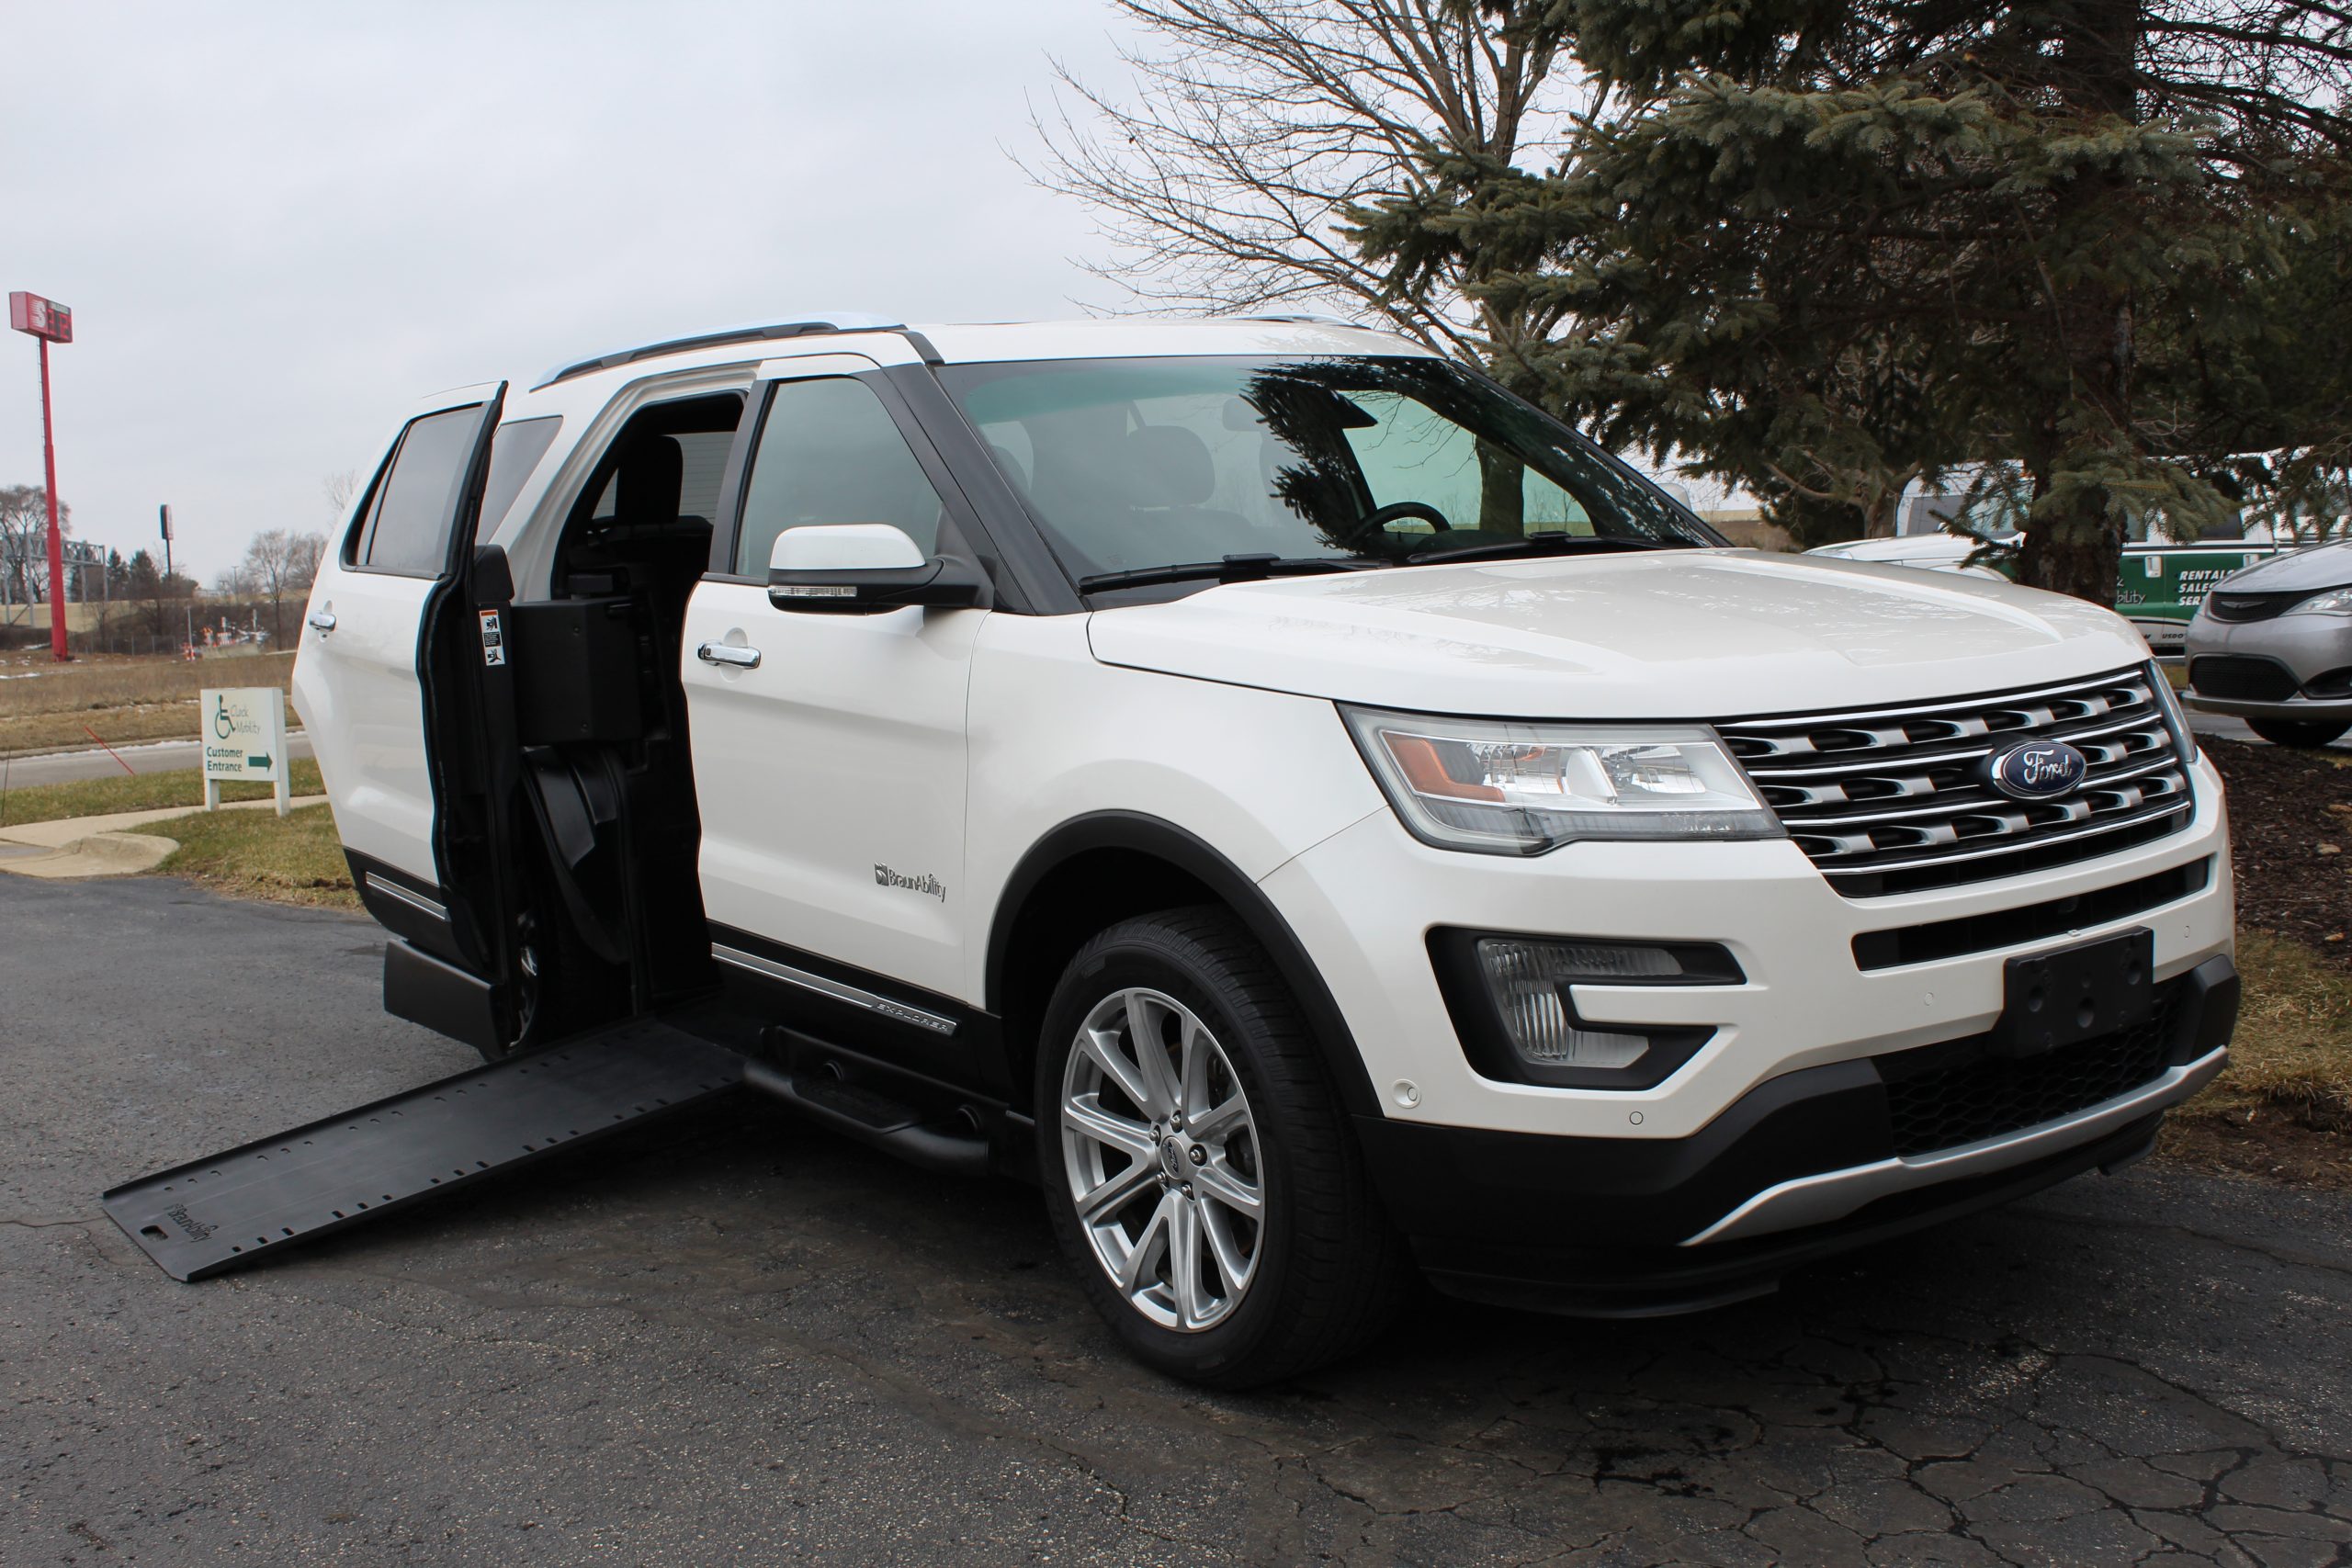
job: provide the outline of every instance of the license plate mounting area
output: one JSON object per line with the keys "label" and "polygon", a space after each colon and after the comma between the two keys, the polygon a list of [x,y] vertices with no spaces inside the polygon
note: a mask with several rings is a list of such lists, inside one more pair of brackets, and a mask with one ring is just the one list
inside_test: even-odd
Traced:
{"label": "license plate mounting area", "polygon": [[2145,1022],[2154,1012],[2153,932],[2145,927],[2034,954],[2011,957],[2005,964],[2005,1009],[1987,1043],[1996,1055],[2030,1057]]}

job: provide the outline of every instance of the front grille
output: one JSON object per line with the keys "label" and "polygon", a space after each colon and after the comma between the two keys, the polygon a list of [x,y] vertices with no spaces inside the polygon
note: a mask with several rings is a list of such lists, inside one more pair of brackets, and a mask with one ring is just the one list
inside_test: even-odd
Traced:
{"label": "front grille", "polygon": [[2207,655],[2191,660],[2189,686],[2200,695],[2257,701],[2285,701],[2295,695],[2300,686],[2294,675],[2284,665],[2269,658],[2244,655]]}
{"label": "front grille", "polygon": [[[1842,896],[1866,897],[1989,880],[2086,859],[2158,839],[2187,826],[2193,807],[2186,771],[2146,668],[2135,667],[2095,678],[1940,703],[1724,721],[1716,728],[1793,838]],[[1985,781],[1983,760],[2018,741],[2064,740],[2084,752],[2089,766],[2081,786],[2062,799],[2010,800]]]}
{"label": "front grille", "polygon": [[2111,923],[2200,893],[2211,881],[2212,862],[2210,857],[2112,886],[2022,907],[1854,935],[1851,944],[1858,969],[1867,971],[1927,963],[1963,954],[2041,941],[2093,926]]}
{"label": "front grille", "polygon": [[2171,1038],[2178,1004],[2178,987],[2163,996],[2153,1017],[2142,1024],[2022,1060],[1984,1056],[1976,1042],[1966,1043],[1973,1059],[1954,1060],[1952,1045],[1934,1046],[1878,1059],[1886,1086],[1896,1156],[1925,1155],[2019,1131],[2062,1118],[2132,1091],[2158,1078],[2170,1066]]}
{"label": "front grille", "polygon": [[2203,607],[2210,617],[2218,621],[2232,623],[2256,622],[2274,618],[2312,594],[2314,590],[2297,590],[2273,592],[2213,592],[2207,595]]}

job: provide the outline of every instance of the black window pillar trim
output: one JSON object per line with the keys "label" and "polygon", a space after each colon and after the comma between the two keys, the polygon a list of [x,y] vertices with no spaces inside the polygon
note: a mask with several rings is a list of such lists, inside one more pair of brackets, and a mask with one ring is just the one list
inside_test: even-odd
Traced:
{"label": "black window pillar trim", "polygon": [[899,393],[904,409],[921,426],[990,540],[998,557],[1000,585],[1018,589],[1018,601],[1001,604],[999,607],[1036,615],[1075,615],[1088,608],[1026,508],[1000,470],[981,438],[927,364],[892,367],[877,374]]}
{"label": "black window pillar trim", "polygon": [[1305,1013],[1310,1032],[1345,1109],[1358,1117],[1384,1114],[1350,1029],[1329,988],[1299,939],[1262,889],[1207,842],[1176,824],[1140,813],[1108,809],[1070,819],[1045,835],[1022,857],[999,896],[989,933],[985,976],[985,1010],[993,1017],[1003,1018],[1013,926],[1032,893],[1054,871],[1083,852],[1109,849],[1134,852],[1161,859],[1203,884],[1239,918],[1266,951]]}

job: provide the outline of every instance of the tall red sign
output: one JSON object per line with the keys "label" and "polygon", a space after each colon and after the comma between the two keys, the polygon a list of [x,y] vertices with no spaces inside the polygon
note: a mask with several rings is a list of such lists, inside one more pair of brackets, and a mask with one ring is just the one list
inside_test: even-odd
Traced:
{"label": "tall red sign", "polygon": [[73,341],[72,310],[40,296],[19,290],[9,294],[10,327],[49,342],[66,343]]}
{"label": "tall red sign", "polygon": [[49,349],[51,343],[69,343],[73,340],[72,310],[44,298],[26,291],[12,291],[9,297],[10,326],[39,340],[44,438],[44,455],[48,530],[49,595],[51,610],[51,644],[53,660],[62,662],[69,659],[63,596],[66,588],[59,516],[49,377]]}

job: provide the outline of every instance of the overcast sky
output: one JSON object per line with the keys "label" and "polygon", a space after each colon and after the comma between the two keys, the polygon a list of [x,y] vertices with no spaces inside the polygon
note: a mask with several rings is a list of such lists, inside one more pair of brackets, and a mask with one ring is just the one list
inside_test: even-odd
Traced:
{"label": "overcast sky", "polygon": [[[0,289],[30,288],[74,310],[76,342],[51,351],[62,494],[77,535],[130,553],[155,542],[157,503],[174,503],[179,565],[209,585],[259,527],[330,528],[323,477],[373,467],[411,400],[452,384],[535,375],[560,360],[707,326],[779,318],[807,309],[865,309],[927,321],[1069,315],[1118,297],[1071,263],[1099,250],[1084,209],[1030,188],[1003,150],[1027,151],[1029,102],[1049,96],[1049,52],[1115,83],[1112,21],[1100,0],[555,3],[32,5],[6,6],[7,88],[0,94]],[[34,340],[0,333],[0,485],[41,482],[40,416]]]}

